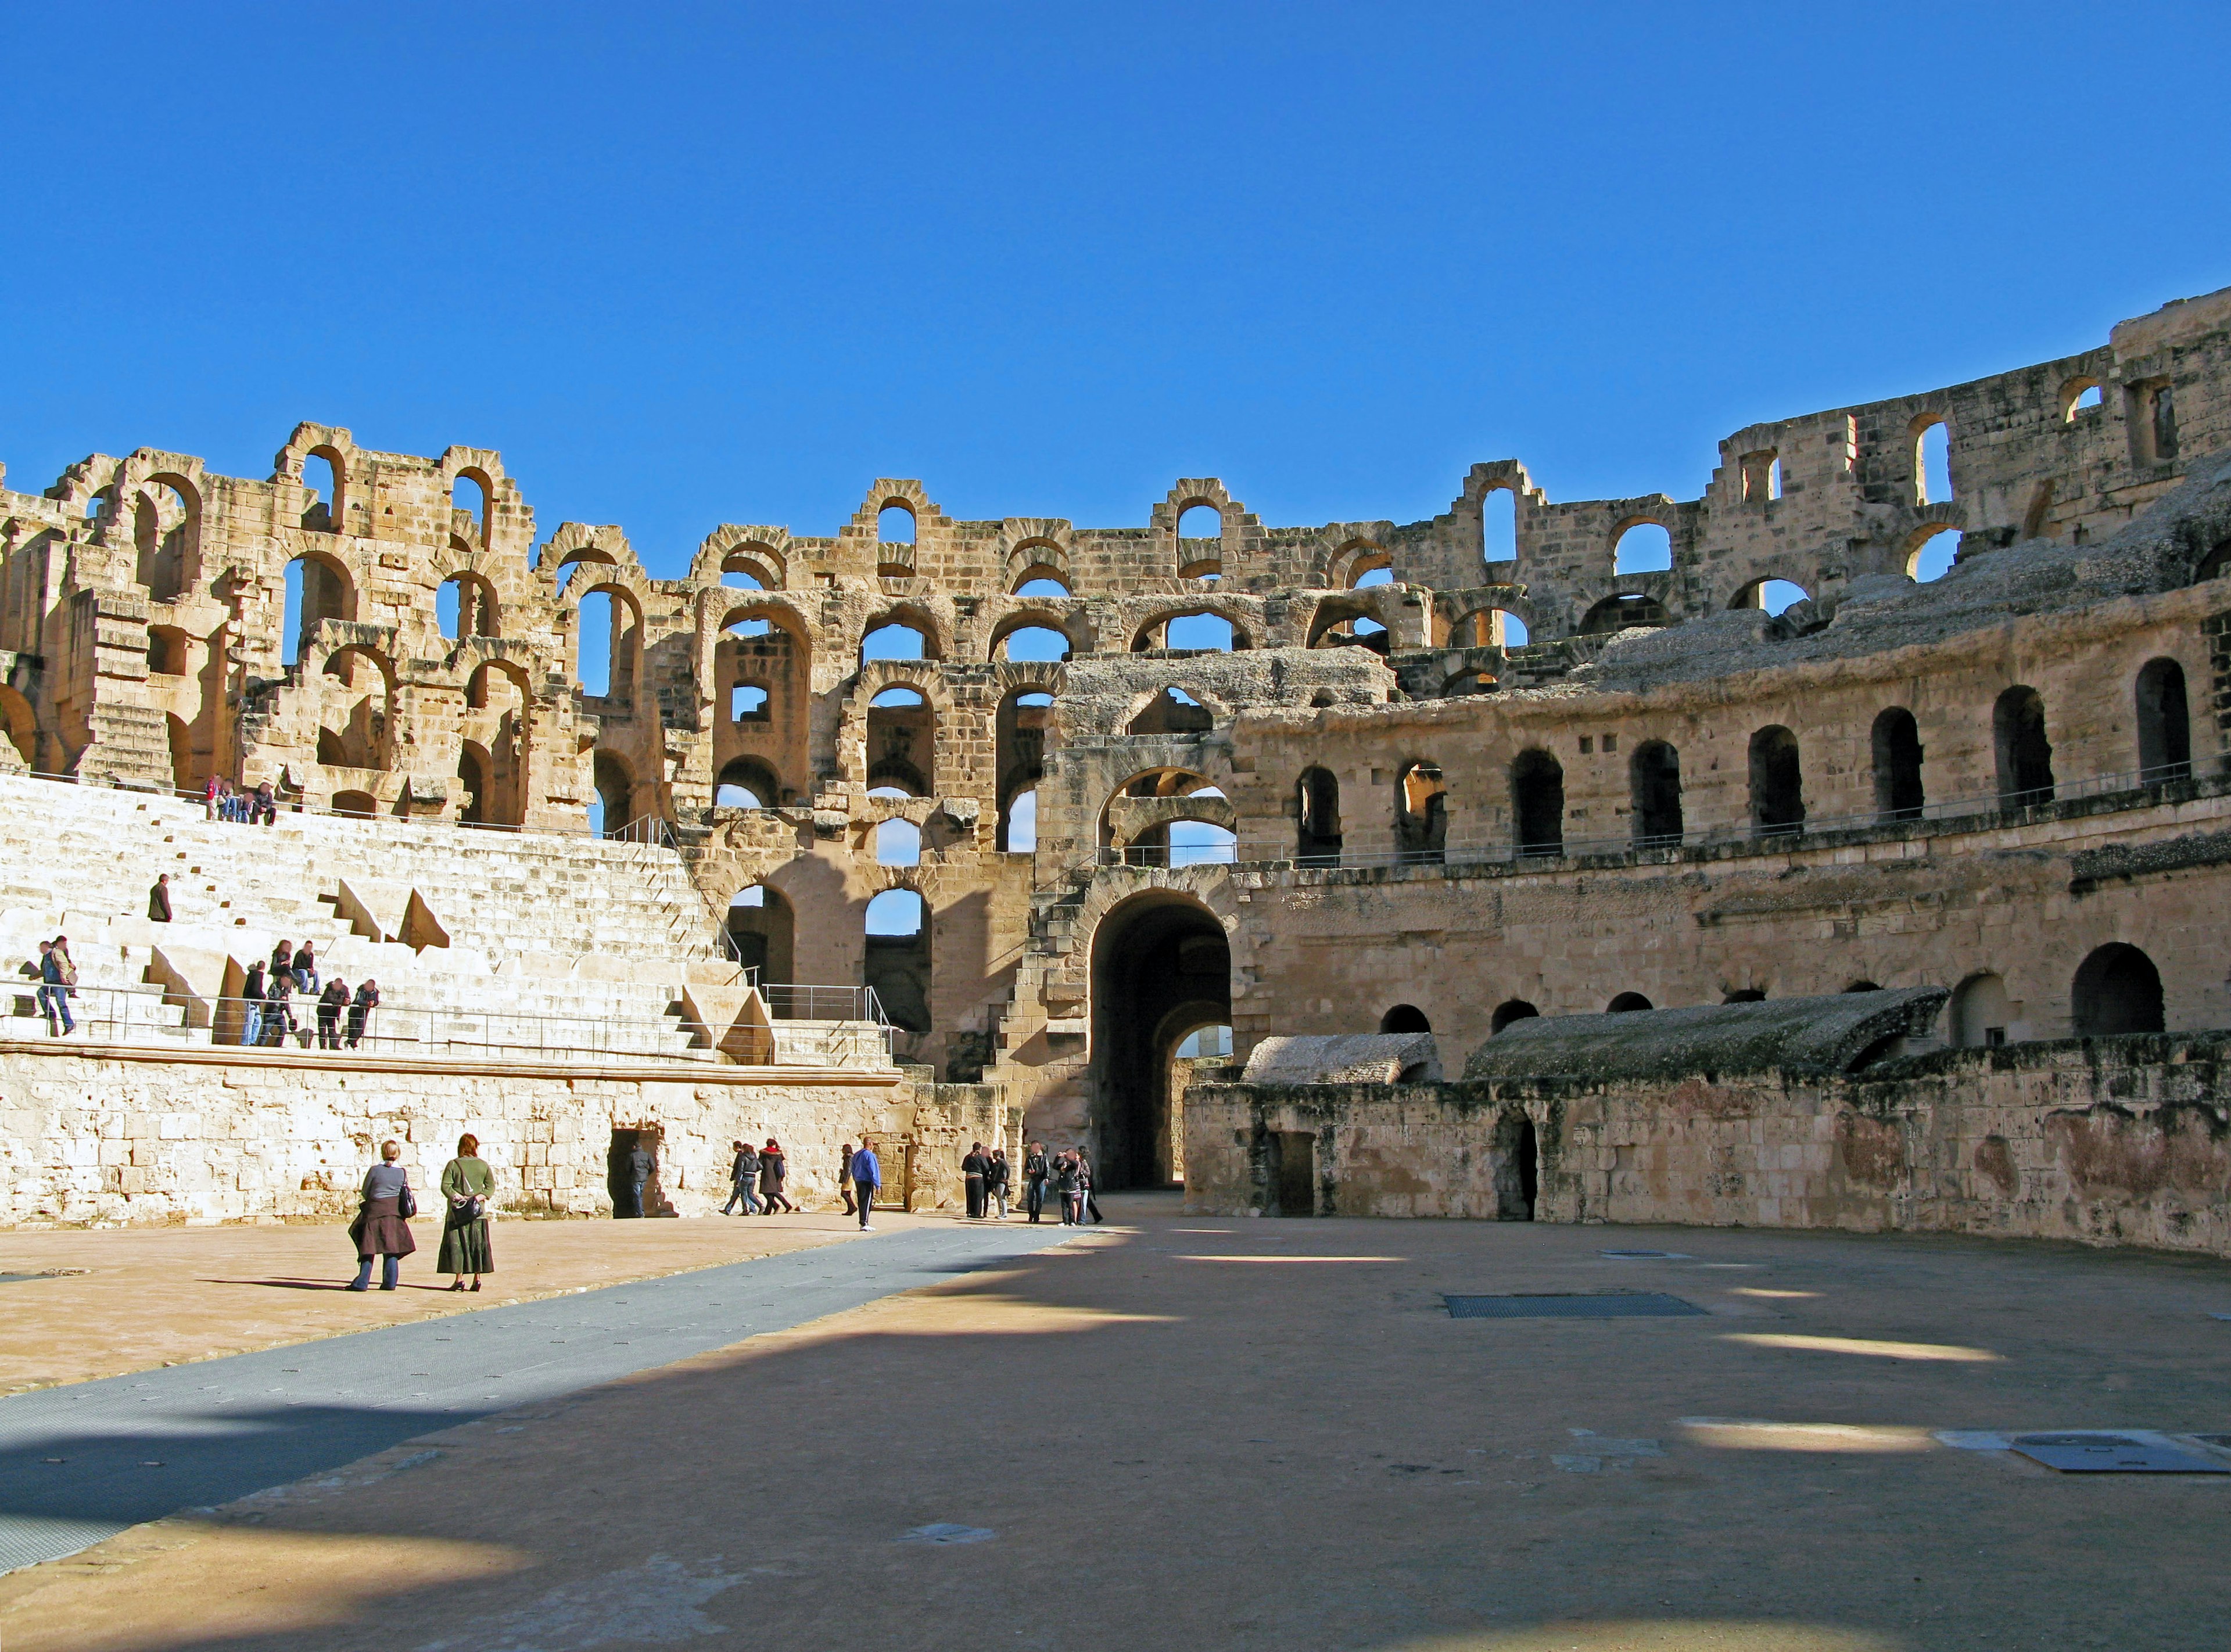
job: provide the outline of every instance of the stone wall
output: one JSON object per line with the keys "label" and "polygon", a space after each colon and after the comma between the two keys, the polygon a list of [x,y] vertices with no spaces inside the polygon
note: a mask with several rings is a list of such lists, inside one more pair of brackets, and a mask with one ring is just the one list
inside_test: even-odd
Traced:
{"label": "stone wall", "polygon": [[2137,1245],[2231,1256],[2231,1035],[2133,1036],[1938,1051],[1849,1076],[1781,1074],[1593,1083],[1579,1079],[1536,1079],[1413,1086],[1268,1087],[1197,1081],[1185,1095],[1188,1210],[1202,1214],[1277,1213],[1305,1141],[1314,1214],[1956,1232]]}
{"label": "stone wall", "polygon": [[659,1195],[680,1216],[712,1213],[727,1199],[730,1142],[779,1138],[790,1158],[790,1197],[806,1207],[834,1207],[839,1145],[870,1132],[888,1142],[926,1143],[915,1204],[932,1209],[957,1197],[959,1108],[922,1107],[896,1074],[713,1068],[702,1074],[587,1066],[555,1069],[508,1063],[405,1062],[288,1052],[96,1050],[16,1042],[0,1047],[0,1226],[336,1219],[354,1210],[360,1179],[385,1139],[400,1139],[423,1204],[462,1133],[474,1133],[497,1176],[497,1207],[520,1215],[609,1216],[608,1157],[615,1128],[661,1131]]}

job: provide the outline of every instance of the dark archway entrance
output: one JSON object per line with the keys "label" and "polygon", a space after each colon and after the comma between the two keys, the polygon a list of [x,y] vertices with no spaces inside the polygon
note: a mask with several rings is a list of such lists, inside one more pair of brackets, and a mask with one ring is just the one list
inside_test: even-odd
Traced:
{"label": "dark archway entrance", "polygon": [[1096,1179],[1103,1188],[1167,1187],[1176,1179],[1170,1133],[1169,1071],[1174,1046],[1189,1030],[1204,1024],[1230,1023],[1230,953],[1221,925],[1204,906],[1185,895],[1157,891],[1126,900],[1104,916],[1094,934],[1092,969],[1092,1062],[1099,1146]]}

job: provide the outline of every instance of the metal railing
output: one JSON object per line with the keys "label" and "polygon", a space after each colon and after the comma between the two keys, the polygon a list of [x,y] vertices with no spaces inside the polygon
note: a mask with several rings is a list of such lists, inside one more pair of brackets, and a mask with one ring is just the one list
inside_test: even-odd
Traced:
{"label": "metal railing", "polygon": [[2136,803],[2150,800],[2142,795],[2194,778],[2193,765],[2184,762],[2103,775],[2023,791],[1993,791],[1928,800],[1919,806],[1820,816],[1771,826],[1743,823],[1666,833],[1563,838],[1552,842],[1450,844],[1441,848],[1299,852],[1293,838],[1243,839],[1234,844],[1188,846],[1129,845],[1122,849],[1104,848],[1071,870],[1122,866],[1157,868],[1201,864],[1290,865],[1302,869],[1323,870],[1451,865],[1505,865],[1528,861],[1668,852],[1736,844],[1791,842],[1819,835],[1947,820],[1983,821],[2093,797],[2132,794]]}
{"label": "metal railing", "polygon": [[824,1024],[785,1029],[705,1028],[680,1017],[568,1016],[521,1010],[379,1003],[360,1016],[345,1004],[330,1013],[311,995],[292,995],[283,1005],[239,997],[206,998],[161,988],[74,987],[60,1001],[35,980],[19,979],[0,989],[0,1031],[29,1036],[32,1029],[9,1024],[29,1021],[48,1035],[106,1043],[326,1051],[426,1059],[473,1057],[558,1064],[585,1062],[717,1062],[722,1053],[746,1065],[812,1060],[831,1064],[889,1055],[889,1033],[870,989],[824,987],[779,989],[832,1010],[844,1003],[876,1010],[876,1017],[814,1016]]}
{"label": "metal railing", "polygon": [[885,1026],[890,1025],[874,987],[760,982],[757,987],[772,1018],[779,1021],[857,1022]]}

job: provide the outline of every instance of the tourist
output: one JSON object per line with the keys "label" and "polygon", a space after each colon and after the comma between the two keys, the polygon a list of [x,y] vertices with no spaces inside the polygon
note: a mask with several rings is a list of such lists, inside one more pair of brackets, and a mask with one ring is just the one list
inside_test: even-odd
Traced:
{"label": "tourist", "polygon": [[294,955],[293,971],[297,990],[306,993],[315,992],[320,985],[314,944],[307,939]]}
{"label": "tourist", "polygon": [[1082,1145],[1073,1150],[1077,1169],[1079,1214],[1078,1221],[1082,1223],[1088,1213],[1092,1222],[1102,1223],[1105,1221],[1094,1196],[1094,1173],[1086,1151]]}
{"label": "tourist", "polygon": [[272,973],[291,976],[294,966],[293,958],[293,946],[291,941],[282,939],[275,945],[269,960],[269,967]]}
{"label": "tourist", "polygon": [[738,1214],[735,1208],[740,1202],[743,1208],[740,1213],[747,1216],[757,1214],[760,1207],[753,1189],[758,1170],[758,1155],[745,1141],[739,1139],[733,1143],[734,1155],[731,1170],[732,1195],[722,1209],[722,1214]]}
{"label": "tourist", "polygon": [[36,997],[41,1011],[48,1023],[50,1036],[66,1036],[75,1029],[68,1005],[75,974],[61,941],[40,941],[39,977],[41,983]]}
{"label": "tourist", "polygon": [[466,1291],[465,1275],[471,1275],[470,1291],[481,1290],[481,1275],[495,1272],[486,1207],[495,1188],[492,1169],[479,1156],[478,1138],[468,1133],[459,1138],[456,1156],[441,1173],[440,1188],[445,1201],[444,1225],[437,1262],[437,1272],[455,1274],[451,1292]]}
{"label": "tourist", "polygon": [[346,1023],[347,1029],[346,1042],[348,1049],[355,1049],[365,1032],[369,1016],[380,1002],[380,995],[376,981],[368,978],[359,985],[349,1007]]}
{"label": "tourist", "polygon": [[990,1162],[980,1142],[976,1142],[960,1163],[964,1178],[967,1216],[971,1219],[981,1219],[985,1214],[986,1174]]}
{"label": "tourist", "polygon": [[243,1046],[253,1047],[259,1044],[266,984],[264,963],[259,958],[249,969],[242,991],[242,1026],[239,1042]]}
{"label": "tourist", "polygon": [[296,1029],[289,1007],[294,979],[288,971],[275,967],[269,971],[265,994],[261,1042],[264,1047],[283,1048],[287,1035]]}
{"label": "tourist", "polygon": [[850,1159],[849,1168],[850,1179],[856,1191],[859,1229],[863,1231],[872,1231],[870,1217],[875,1198],[881,1187],[879,1160],[871,1145],[863,1139],[863,1144]]}
{"label": "tourist", "polygon": [[1077,1205],[1078,1177],[1077,1162],[1073,1152],[1064,1152],[1054,1160],[1052,1169],[1055,1187],[1060,1200],[1062,1210],[1061,1225],[1075,1225],[1080,1219]]}
{"label": "tourist", "polygon": [[212,775],[207,782],[205,789],[205,809],[207,819],[212,822],[220,820],[223,788],[223,784],[218,777]]}
{"label": "tourist", "polygon": [[337,1050],[341,1048],[340,1028],[340,1017],[350,999],[350,991],[345,981],[337,977],[327,982],[317,1000],[316,1015],[318,1046],[320,1049]]}
{"label": "tourist", "polygon": [[172,921],[172,911],[168,874],[160,874],[150,892],[147,915],[151,921],[167,923]]}
{"label": "tourist", "polygon": [[992,1152],[986,1175],[986,1198],[996,1204],[999,1220],[1005,1221],[1009,1216],[1008,1204],[1010,1184],[1010,1165],[1003,1147],[995,1146]]}
{"label": "tourist", "polygon": [[770,1136],[760,1152],[760,1188],[768,1215],[775,1214],[779,1205],[784,1213],[797,1213],[797,1208],[783,1193],[787,1171],[786,1158],[777,1139]]}
{"label": "tourist", "polygon": [[1029,1145],[1024,1165],[1025,1207],[1030,1223],[1040,1223],[1051,1168],[1044,1144],[1038,1142]]}
{"label": "tourist", "polygon": [[845,1214],[855,1214],[855,1204],[850,1184],[850,1167],[854,1146],[848,1139],[841,1145],[837,1177],[837,1184]]}
{"label": "tourist", "polygon": [[381,1145],[382,1163],[368,1170],[361,1188],[362,1204],[348,1231],[359,1256],[359,1273],[347,1289],[359,1293],[368,1290],[372,1262],[377,1255],[383,1263],[382,1291],[397,1290],[400,1259],[416,1251],[407,1219],[415,1213],[415,1204],[406,1171],[400,1165],[401,1145],[392,1139]]}
{"label": "tourist", "polygon": [[255,795],[255,806],[252,818],[267,826],[275,824],[276,816],[275,794],[272,784],[267,781],[259,785]]}
{"label": "tourist", "polygon": [[655,1155],[645,1144],[642,1133],[638,1132],[629,1156],[630,1180],[632,1191],[632,1214],[639,1219],[649,1215],[644,1204],[644,1195],[648,1184],[656,1171],[656,1160]]}

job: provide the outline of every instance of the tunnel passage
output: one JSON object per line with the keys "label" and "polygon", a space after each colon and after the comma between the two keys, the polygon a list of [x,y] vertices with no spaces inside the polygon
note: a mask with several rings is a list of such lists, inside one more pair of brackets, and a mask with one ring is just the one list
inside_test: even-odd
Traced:
{"label": "tunnel passage", "polygon": [[1092,1063],[1100,1155],[1096,1178],[1103,1188],[1162,1188],[1174,1184],[1181,1156],[1171,1141],[1170,1059],[1178,1042],[1200,1026],[1230,1023],[1230,954],[1222,926],[1205,907],[1184,894],[1154,891],[1124,901],[1103,917],[1094,935],[1092,978]]}

